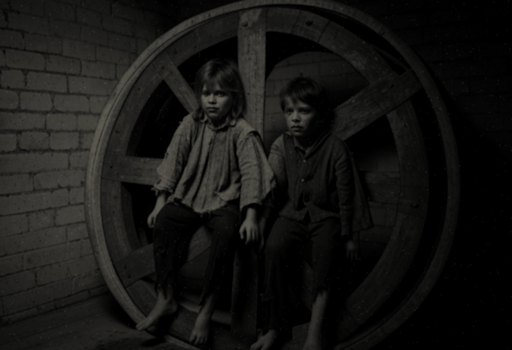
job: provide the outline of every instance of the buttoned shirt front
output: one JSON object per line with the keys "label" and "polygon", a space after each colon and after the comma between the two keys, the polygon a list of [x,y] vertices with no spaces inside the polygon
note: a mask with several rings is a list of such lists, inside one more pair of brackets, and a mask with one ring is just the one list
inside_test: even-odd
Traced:
{"label": "buttoned shirt front", "polygon": [[353,194],[354,190],[351,161],[348,149],[342,140],[329,133],[325,132],[305,151],[292,136],[286,133],[280,136],[272,145],[269,157],[269,162],[276,176],[278,187],[276,198],[276,206],[279,210],[279,215],[293,220],[302,221],[308,214],[311,222],[316,222],[329,217],[339,217],[342,229],[342,235],[350,235],[352,231],[353,207]]}

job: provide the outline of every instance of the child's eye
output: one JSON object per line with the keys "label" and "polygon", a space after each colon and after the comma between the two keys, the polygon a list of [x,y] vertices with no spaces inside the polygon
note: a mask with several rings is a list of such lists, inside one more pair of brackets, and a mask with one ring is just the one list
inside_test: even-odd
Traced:
{"label": "child's eye", "polygon": [[218,96],[226,96],[227,93],[224,91],[217,91],[215,94]]}

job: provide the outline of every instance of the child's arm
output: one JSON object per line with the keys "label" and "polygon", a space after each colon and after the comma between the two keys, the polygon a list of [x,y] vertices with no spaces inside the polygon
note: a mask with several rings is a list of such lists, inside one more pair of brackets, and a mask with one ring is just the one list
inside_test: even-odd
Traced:
{"label": "child's arm", "polygon": [[251,205],[247,208],[245,218],[241,226],[239,231],[241,239],[247,244],[258,241],[260,242],[260,249],[264,243],[264,239],[262,235],[262,231],[258,227],[258,211],[256,205]]}
{"label": "child's arm", "polygon": [[165,191],[173,193],[178,183],[182,176],[189,159],[193,141],[195,140],[195,123],[190,115],[185,117],[174,134],[165,154],[164,158],[157,169],[159,180],[153,185],[153,189],[158,193]]}
{"label": "child's arm", "polygon": [[163,191],[159,193],[153,210],[148,217],[147,221],[149,228],[153,228],[155,223],[156,217],[157,215],[166,203],[167,199],[169,195],[169,192]]}

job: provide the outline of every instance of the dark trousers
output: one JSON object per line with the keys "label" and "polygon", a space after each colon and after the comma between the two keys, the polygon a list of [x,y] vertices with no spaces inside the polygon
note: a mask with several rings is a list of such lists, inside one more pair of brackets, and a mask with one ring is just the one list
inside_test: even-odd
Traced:
{"label": "dark trousers", "polygon": [[213,289],[218,287],[227,266],[233,263],[235,249],[239,236],[240,217],[235,210],[219,209],[206,214],[199,214],[187,207],[177,205],[173,203],[168,203],[161,210],[157,216],[154,229],[154,253],[156,273],[156,287],[162,289],[166,294],[169,288],[175,288],[176,273],[183,264],[187,256],[189,244],[192,236],[200,226],[205,225],[211,234],[211,243],[209,259],[204,275],[204,285],[199,305],[203,305],[205,296],[209,294]]}
{"label": "dark trousers", "polygon": [[338,218],[330,218],[313,223],[307,221],[299,222],[285,218],[279,217],[273,226],[266,243],[265,252],[265,263],[264,294],[263,301],[266,314],[267,330],[272,329],[282,332],[290,331],[291,327],[289,315],[292,308],[291,301],[295,299],[293,288],[297,283],[289,279],[302,275],[296,271],[299,267],[297,253],[304,244],[311,243],[311,262],[314,279],[313,291],[317,292],[329,287],[336,260],[341,260],[342,247],[341,226]]}

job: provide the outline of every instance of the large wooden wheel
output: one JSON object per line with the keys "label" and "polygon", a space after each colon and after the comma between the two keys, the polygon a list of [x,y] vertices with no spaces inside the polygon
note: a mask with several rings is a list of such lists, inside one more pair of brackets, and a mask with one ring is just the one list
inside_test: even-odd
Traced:
{"label": "large wooden wheel", "polygon": [[[189,81],[199,66],[207,60],[219,55],[237,59],[246,90],[248,102],[248,121],[263,135],[264,129],[265,80],[274,65],[290,55],[307,50],[329,51],[346,60],[367,80],[367,86],[335,109],[336,117],[333,132],[345,139],[359,133],[377,121],[387,120],[394,139],[399,163],[399,177],[366,176],[366,184],[374,199],[382,198],[396,207],[396,218],[390,239],[375,265],[337,310],[335,348],[366,349],[376,344],[406,320],[422,302],[436,282],[450,250],[457,217],[459,195],[458,164],[455,145],[447,112],[434,82],[417,56],[390,30],[366,14],[347,6],[332,1],[292,0],[249,0],[221,7],[191,18],[165,33],[141,54],[120,81],[104,108],[92,145],[86,180],[86,212],[90,235],[100,268],[111,291],[133,320],[139,321],[151,308],[156,298],[150,279],[153,269],[151,239],[144,224],[148,209],[154,202],[148,187],[156,180],[156,169],[174,130],[183,116],[196,108],[196,101]],[[220,328],[214,332],[213,348],[226,348],[226,342],[238,342],[237,335],[254,336],[256,331],[256,288],[257,274],[250,254],[239,254],[234,268],[231,314],[219,310],[215,319],[230,326],[231,330]],[[180,273],[193,289],[200,265],[208,247],[207,234],[200,232],[193,237],[187,263]],[[193,305],[184,301],[183,310],[171,324],[169,339],[184,345],[193,317]],[[248,344],[242,336],[239,344]]]}

